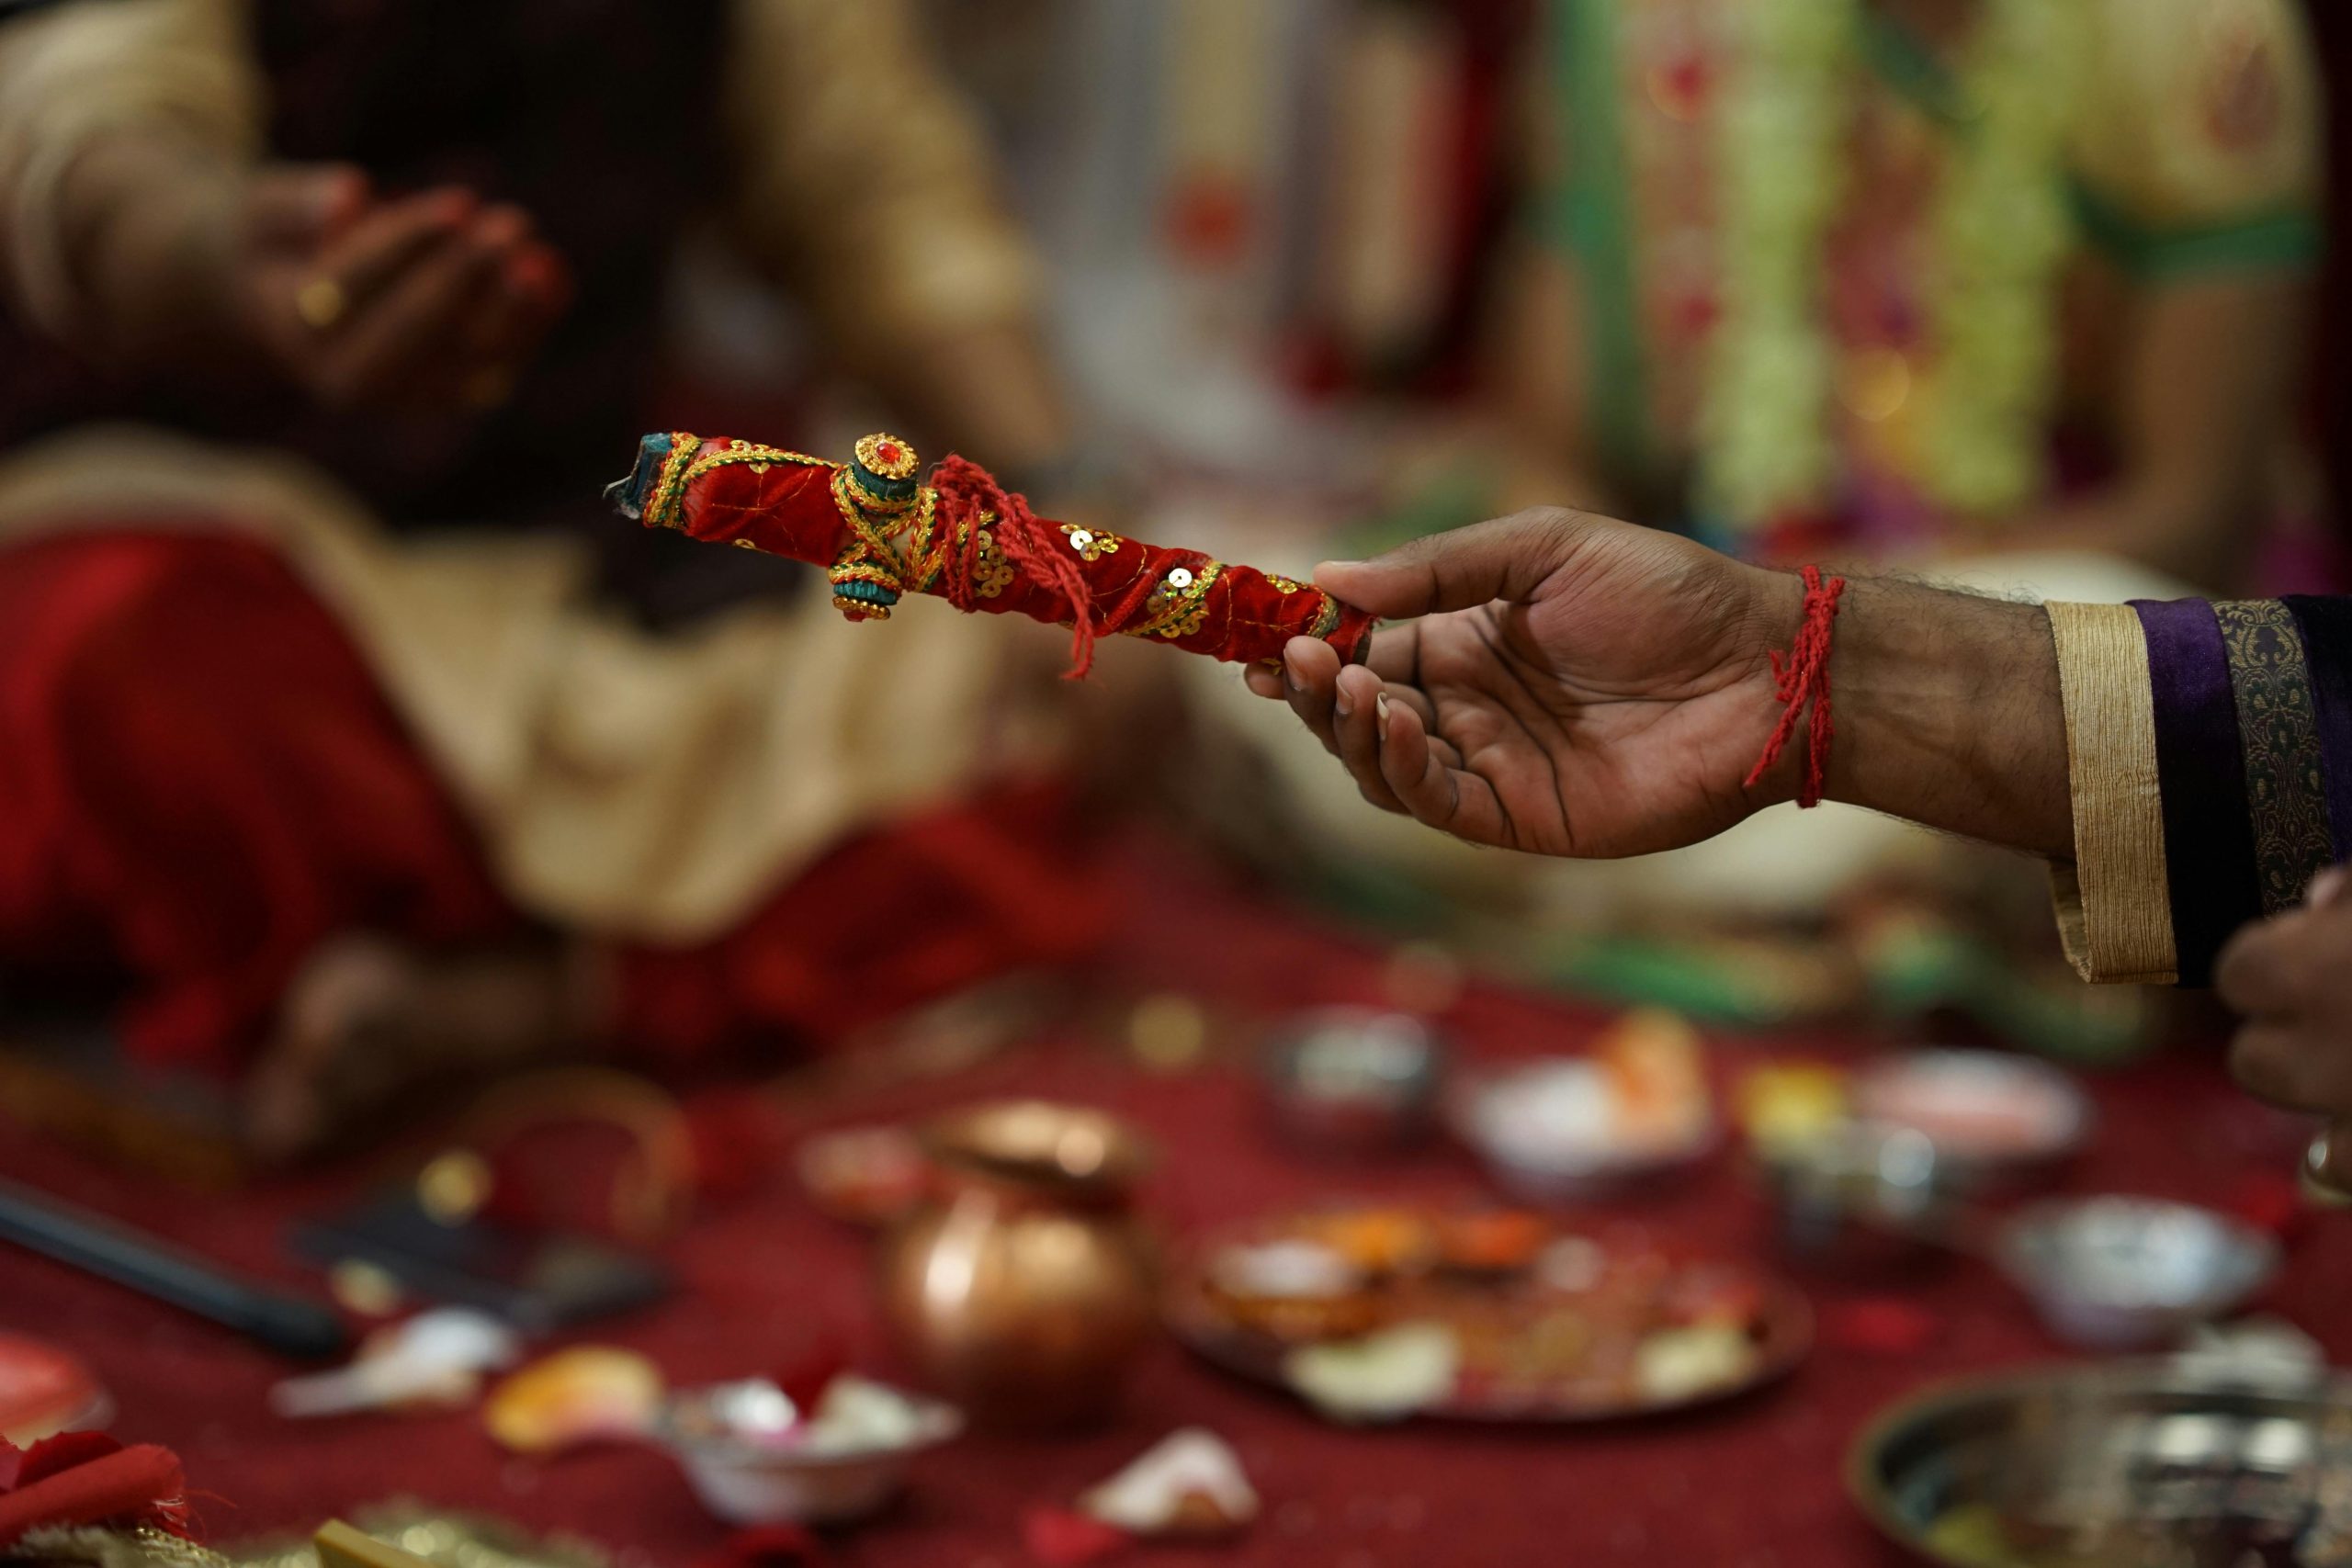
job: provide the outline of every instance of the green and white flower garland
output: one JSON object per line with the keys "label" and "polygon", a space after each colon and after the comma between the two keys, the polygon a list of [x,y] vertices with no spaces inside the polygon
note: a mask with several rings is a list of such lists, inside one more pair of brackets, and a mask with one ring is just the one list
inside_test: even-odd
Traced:
{"label": "green and white flower garland", "polygon": [[[1829,423],[1838,352],[1824,323],[1825,237],[1845,195],[1843,147],[1865,0],[1775,0],[1741,5],[1740,63],[1721,115],[1723,315],[1714,332],[1699,425],[1702,502],[1712,514],[1747,526],[1826,501],[1837,466]],[[1966,514],[1996,513],[2026,502],[2041,482],[2043,430],[2056,367],[2054,275],[2072,236],[2061,171],[2072,74],[2083,67],[2081,0],[1984,0],[1987,11],[1954,86],[1954,151],[1946,162],[1931,220],[1935,263],[1925,289],[1935,367],[1914,479],[1929,500]]]}

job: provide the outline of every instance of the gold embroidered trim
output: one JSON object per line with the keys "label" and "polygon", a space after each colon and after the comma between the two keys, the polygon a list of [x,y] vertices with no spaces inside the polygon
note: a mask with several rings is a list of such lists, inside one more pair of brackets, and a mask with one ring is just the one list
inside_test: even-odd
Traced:
{"label": "gold embroidered trim", "polygon": [[2244,774],[2254,841],[2256,875],[2266,915],[2298,904],[2312,877],[2334,861],[2316,717],[2303,649],[2290,610],[2277,600],[2216,602],[2213,606],[2225,649],[2240,731]]}

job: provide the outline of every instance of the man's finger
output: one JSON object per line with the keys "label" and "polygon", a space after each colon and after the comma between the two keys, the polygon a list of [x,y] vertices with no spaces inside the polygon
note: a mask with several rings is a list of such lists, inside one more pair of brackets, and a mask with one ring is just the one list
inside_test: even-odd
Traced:
{"label": "man's finger", "polygon": [[2243,1026],[2231,1042],[2230,1068],[2239,1084],[2256,1098],[2285,1108],[2352,1117],[2352,1041],[2313,1024],[2259,1021]]}
{"label": "man's finger", "polygon": [[1367,562],[1325,562],[1315,570],[1316,583],[1342,601],[1379,616],[1399,618],[1484,605],[1495,600],[1523,602],[1566,560],[1578,541],[1599,523],[1586,514],[1546,507],[1418,539]]}
{"label": "man's finger", "polygon": [[2301,913],[2290,913],[2246,927],[2230,940],[2216,961],[2213,976],[2216,991],[2225,1005],[2246,1018],[2260,1019],[2294,1011],[2301,1007],[2306,992],[2302,950],[2309,919]]}
{"label": "man's finger", "polygon": [[1392,705],[1379,679],[1364,669],[1351,667],[1339,673],[1334,707],[1334,739],[1338,754],[1369,802],[1399,814],[1405,810],[1382,775],[1380,729]]}
{"label": "man's finger", "polygon": [[324,390],[339,401],[356,401],[396,392],[405,381],[432,373],[445,380],[461,368],[465,317],[480,301],[500,261],[495,253],[465,242],[451,242],[427,253],[374,303],[361,310],[345,333],[329,345]]}
{"label": "man's finger", "polygon": [[560,298],[544,284],[527,281],[539,274],[551,252],[530,241],[531,220],[520,209],[502,205],[488,210],[469,230],[475,242],[500,253],[500,269],[494,284],[469,320],[466,350],[477,364],[511,365],[530,352],[559,313]]}
{"label": "man's finger", "polygon": [[1459,810],[1459,796],[1445,769],[1433,753],[1419,712],[1392,699],[1386,716],[1379,756],[1381,773],[1391,794],[1409,814],[1425,824],[1449,829]]}
{"label": "man's finger", "polygon": [[1284,693],[1295,713],[1326,748],[1337,754],[1332,725],[1340,663],[1337,652],[1319,639],[1295,637],[1285,647],[1283,657]]}
{"label": "man's finger", "polygon": [[1445,763],[1442,748],[1431,741],[1416,710],[1392,701],[1382,751],[1383,778],[1391,791],[1415,820],[1475,843],[1491,845],[1508,843],[1506,819],[1498,800],[1485,779]]}
{"label": "man's finger", "polygon": [[1278,665],[1252,664],[1244,668],[1242,678],[1244,685],[1256,695],[1272,700],[1281,700],[1284,697],[1283,672]]}
{"label": "man's finger", "polygon": [[469,193],[451,189],[386,204],[369,212],[340,237],[329,243],[319,258],[317,276],[336,286],[344,301],[343,321],[350,321],[371,299],[394,284],[418,259],[435,247],[450,243],[478,206]]}

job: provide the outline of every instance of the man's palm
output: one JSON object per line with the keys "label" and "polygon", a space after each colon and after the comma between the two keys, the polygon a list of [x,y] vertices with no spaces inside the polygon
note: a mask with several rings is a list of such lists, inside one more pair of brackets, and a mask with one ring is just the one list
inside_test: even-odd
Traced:
{"label": "man's palm", "polygon": [[1336,713],[1336,703],[1371,695],[1373,680],[1325,667],[1293,671],[1295,705],[1355,773],[1368,797],[1476,842],[1579,858],[1619,856],[1674,848],[1722,831],[1768,798],[1740,788],[1775,719],[1767,644],[1768,578],[1671,536],[1566,513],[1532,513],[1425,542],[1372,564],[1328,569],[1317,581],[1376,612],[1410,614],[1420,604],[1462,604],[1380,630],[1368,672],[1383,683],[1387,737],[1379,739],[1380,714]]}

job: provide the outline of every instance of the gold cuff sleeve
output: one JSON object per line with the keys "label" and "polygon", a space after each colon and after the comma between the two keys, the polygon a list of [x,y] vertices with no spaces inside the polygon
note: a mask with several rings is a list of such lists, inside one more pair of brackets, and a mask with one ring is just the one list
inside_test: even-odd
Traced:
{"label": "gold cuff sleeve", "polygon": [[2046,605],[2055,644],[2064,712],[2075,853],[2073,863],[2052,866],[2053,898],[2068,957],[2086,980],[2173,984],[2178,974],[2171,923],[2153,696],[2143,636],[2137,615],[2127,605],[2052,603]]}

